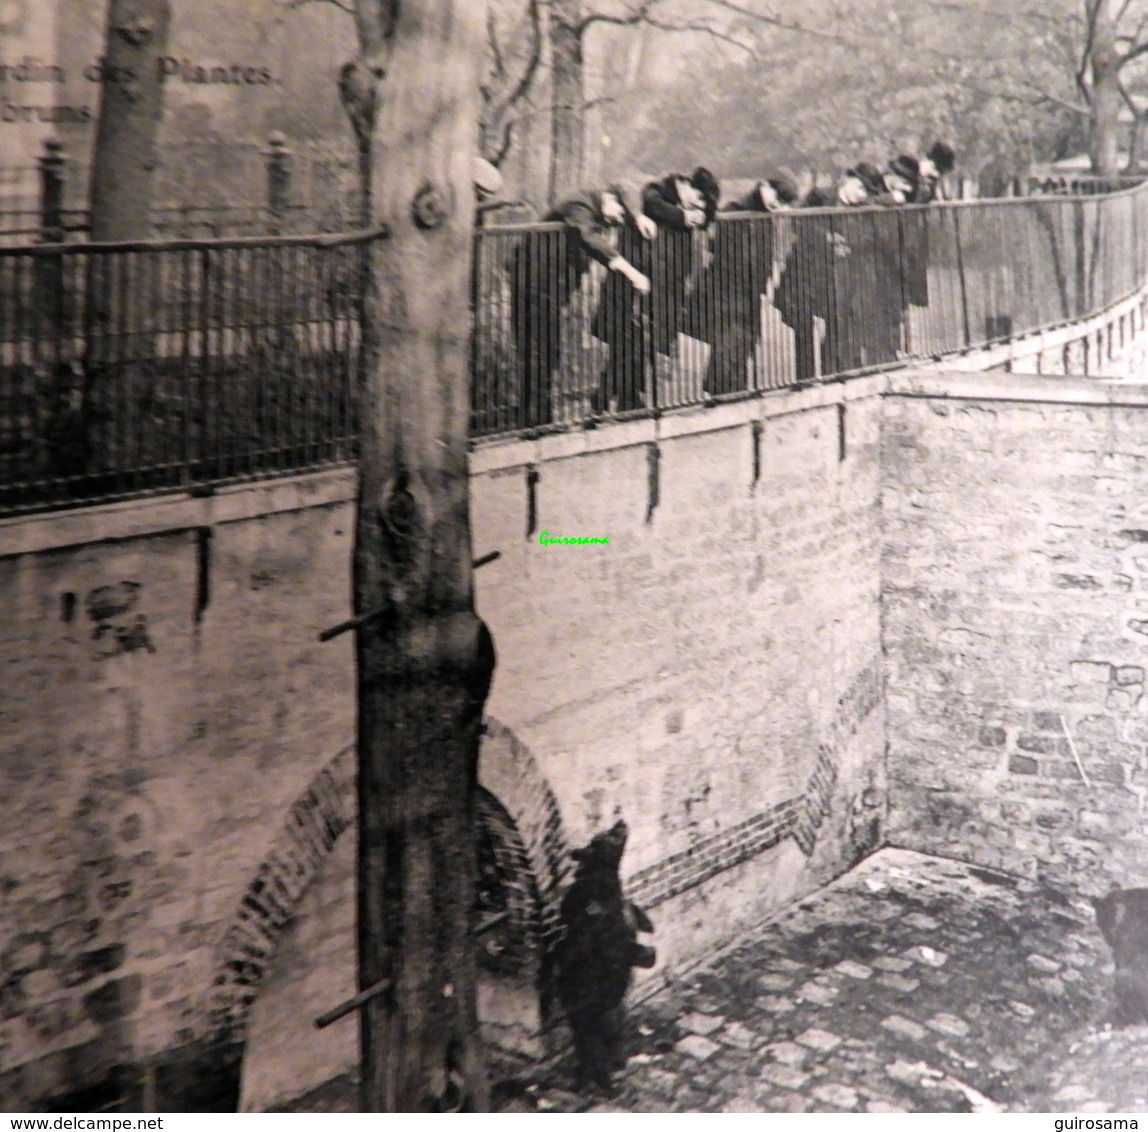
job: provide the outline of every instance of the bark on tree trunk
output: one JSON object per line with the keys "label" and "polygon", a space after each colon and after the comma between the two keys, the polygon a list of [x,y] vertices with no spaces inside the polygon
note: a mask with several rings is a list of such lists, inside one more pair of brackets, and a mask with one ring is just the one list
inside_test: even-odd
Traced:
{"label": "bark on tree trunk", "polygon": [[495,663],[490,635],[473,610],[467,474],[469,285],[474,207],[471,164],[478,140],[478,76],[485,6],[478,0],[391,0],[389,71],[379,86],[373,141],[372,224],[387,224],[391,236],[371,244],[360,407],[362,453],[354,568],[355,612],[384,611],[358,630],[359,732],[359,987],[390,979],[390,990],[361,1011],[362,1107],[365,1111],[485,1110],[490,1102],[477,1024],[475,963],[471,936],[475,903],[475,804],[481,715]]}
{"label": "bark on tree trunk", "polygon": [[100,106],[94,149],[90,200],[92,241],[145,239],[150,233],[151,184],[157,161],[157,141],[163,107],[163,80],[160,60],[166,55],[170,21],[170,0],[112,0],[109,4]]}
{"label": "bark on tree trunk", "polygon": [[553,0],[550,14],[551,80],[551,106],[552,112],[549,187],[549,200],[553,203],[582,187],[584,138],[583,125],[584,81],[582,40],[576,28],[581,15],[581,0]]}

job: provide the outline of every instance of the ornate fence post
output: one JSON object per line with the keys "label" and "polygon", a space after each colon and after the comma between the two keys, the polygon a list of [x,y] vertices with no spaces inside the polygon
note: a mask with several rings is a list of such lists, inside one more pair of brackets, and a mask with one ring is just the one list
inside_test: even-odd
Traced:
{"label": "ornate fence post", "polygon": [[278,233],[289,209],[293,154],[287,145],[286,135],[279,131],[274,131],[268,136],[267,166],[268,206],[273,230]]}
{"label": "ornate fence post", "polygon": [[[40,182],[40,244],[62,244],[65,239],[63,208],[67,161],[62,143],[53,137],[44,140],[44,151],[39,160]],[[54,339],[63,321],[63,261],[61,256],[46,255],[35,258],[35,302],[37,319],[42,335]]]}
{"label": "ornate fence post", "polygon": [[63,204],[66,176],[65,172],[67,161],[62,143],[53,137],[44,140],[44,151],[39,159],[40,179],[40,243],[59,243],[64,241]]}

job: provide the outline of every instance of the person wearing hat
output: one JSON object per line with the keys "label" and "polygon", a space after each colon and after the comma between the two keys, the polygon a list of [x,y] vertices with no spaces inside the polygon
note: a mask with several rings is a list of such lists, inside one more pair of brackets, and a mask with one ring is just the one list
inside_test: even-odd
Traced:
{"label": "person wearing hat", "polygon": [[915,203],[920,186],[920,163],[912,155],[902,154],[894,158],[889,164],[884,177],[885,186],[894,204]]}
{"label": "person wearing hat", "polygon": [[504,180],[499,169],[483,157],[476,155],[472,160],[472,180],[475,194],[476,210],[476,227],[483,225],[485,214],[498,207],[503,203],[499,198],[504,188]]}
{"label": "person wearing hat", "polygon": [[715,226],[711,261],[691,296],[687,323],[698,337],[711,346],[703,388],[708,395],[740,392],[749,388],[749,370],[762,336],[761,298],[767,293],[773,269],[776,225],[771,216],[796,206],[799,192],[791,177],[781,173],[758,182],[747,194],[722,206],[723,215]]}
{"label": "person wearing hat", "polygon": [[513,323],[522,385],[519,403],[519,427],[535,427],[553,422],[553,378],[561,361],[561,330],[563,310],[595,261],[608,268],[608,280],[616,280],[628,293],[648,294],[651,280],[619,250],[619,235],[630,222],[643,240],[651,238],[656,228],[636,215],[621,186],[613,185],[603,190],[582,190],[561,203],[544,216],[544,222],[561,222],[565,228],[559,239],[553,232],[527,232],[512,252],[507,264],[511,281]]}
{"label": "person wearing hat", "polygon": [[850,207],[865,205],[891,203],[883,175],[873,164],[863,162],[846,171],[837,187],[836,194],[836,201],[839,205]]}
{"label": "person wearing hat", "polygon": [[941,179],[949,174],[955,166],[955,152],[951,146],[936,140],[919,162],[920,180],[917,194],[913,203],[928,204],[941,196]]}
{"label": "person wearing hat", "polygon": [[[900,227],[902,274],[902,317],[906,332],[905,350],[913,353],[914,345],[911,339],[913,320],[910,316],[909,307],[927,308],[929,301],[928,283],[929,227],[941,217],[922,209],[908,209],[901,214]],[[890,165],[915,166],[917,175],[910,203],[927,205],[939,198],[942,177],[951,172],[955,164],[955,155],[952,147],[938,140],[929,149],[924,157],[917,159],[903,155]]]}
{"label": "person wearing hat", "polygon": [[[825,321],[819,358],[821,375],[844,373],[897,360],[901,342],[901,297],[900,252],[896,212],[872,207],[893,205],[895,199],[880,170],[867,162],[848,169],[836,187],[835,202],[848,210],[798,220],[795,242],[788,257],[774,299],[784,322],[794,330],[796,379],[805,381],[817,375],[815,318]],[[854,216],[851,210],[864,206],[866,210]]]}
{"label": "person wearing hat", "polygon": [[[900,265],[899,278],[901,327],[908,327],[907,317],[909,305],[927,306],[928,300],[927,264],[928,260],[928,217],[922,210],[910,209],[900,213],[898,221],[899,258]],[[935,180],[930,181],[931,169],[928,159],[920,160],[908,154],[900,154],[889,163],[886,181],[894,195],[896,203],[917,204],[929,202]],[[906,333],[899,327],[898,334]]]}
{"label": "person wearing hat", "polygon": [[848,169],[836,186],[834,204],[845,207],[854,207],[868,203],[870,194],[866,185],[855,169]]}
{"label": "person wearing hat", "polygon": [[613,278],[606,279],[590,332],[609,345],[609,355],[592,405],[597,412],[606,412],[613,402],[618,412],[640,408],[654,354],[670,354],[682,324],[687,288],[700,266],[700,248],[694,233],[708,229],[715,215],[720,191],[718,181],[708,169],[699,166],[689,176],[673,174],[647,184],[642,192],[642,220],[655,225],[659,235],[653,244],[639,237],[636,218],[622,233],[620,249],[651,277],[652,291],[649,303],[636,304],[633,294]]}
{"label": "person wearing hat", "polygon": [[[835,261],[849,256],[850,249],[841,229],[841,217],[834,207],[841,203],[843,181],[834,189],[827,190],[814,186],[802,202],[802,210],[813,210],[813,215],[795,215],[792,221],[794,233],[772,301],[782,320],[794,333],[794,377],[799,382],[814,380],[818,375],[818,350],[820,346],[822,374],[830,371],[824,335],[818,336],[818,319],[828,328],[830,312],[836,308],[836,289],[840,273]],[[856,185],[846,189],[844,195],[848,200],[865,191],[858,180]]]}

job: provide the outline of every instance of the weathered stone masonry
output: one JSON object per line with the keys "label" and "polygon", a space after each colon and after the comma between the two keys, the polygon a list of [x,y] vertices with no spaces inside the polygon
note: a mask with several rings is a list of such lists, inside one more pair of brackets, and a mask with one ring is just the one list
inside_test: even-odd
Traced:
{"label": "weathered stone masonry", "polygon": [[1148,398],[1143,387],[1062,380],[1052,383],[995,374],[954,380],[903,381],[886,401],[882,461],[884,476],[883,620],[887,663],[891,843],[976,861],[1093,894],[1146,881],[1144,797],[1148,771],[1148,632]]}
{"label": "weathered stone masonry", "polygon": [[[655,907],[661,978],[887,843],[1021,872],[1075,892],[1144,882],[1148,693],[1148,389],[1079,379],[923,373],[894,375],[580,433],[484,446],[473,453],[475,554],[502,551],[478,576],[478,601],[500,649],[482,768],[486,788],[514,823],[541,906],[538,931],[552,931],[567,849],[624,812],[634,831],[625,862],[631,893]],[[6,523],[0,530],[0,725],[4,746],[0,769],[0,1097],[12,1109],[66,1096],[82,1108],[123,1098],[164,1108],[236,1103],[241,1065],[272,1065],[295,1025],[296,1072],[323,1075],[353,1059],[353,1018],[319,1057],[309,1018],[343,998],[353,974],[350,750],[353,679],[348,641],[319,645],[318,632],[347,616],[351,475],[332,473],[303,480]],[[609,534],[609,546],[539,546],[540,529]],[[277,996],[250,1049],[248,1019],[269,986]],[[287,1085],[254,1073],[251,1096],[274,1099]],[[488,996],[487,1021],[509,1027],[515,1019]]]}
{"label": "weathered stone masonry", "polygon": [[[348,638],[320,645],[317,633],[347,616],[351,476],[336,473],[220,492],[212,499],[169,498],[5,523],[0,530],[0,628],[4,663],[0,939],[6,964],[0,1003],[0,1094],[11,1108],[89,1088],[76,1102],[152,1099],[161,1109],[235,1101],[244,1019],[307,889],[347,814],[328,824],[344,788],[321,772],[351,739],[353,676]],[[570,435],[484,447],[473,455],[475,554],[498,549],[503,557],[479,572],[478,606],[493,628],[501,660],[489,709],[522,751],[529,751],[574,843],[624,812],[634,831],[625,869],[658,903],[659,978],[834,875],[880,841],[884,807],[883,712],[869,690],[879,685],[879,381],[875,379]],[[539,807],[512,806],[513,758],[492,761],[488,789],[513,815],[535,872],[557,873],[565,846]],[[334,970],[315,996],[333,1006],[353,942],[341,936],[286,957]],[[609,546],[539,546],[538,530],[609,535]],[[535,531],[529,531],[528,470],[535,468]],[[769,826],[788,804],[796,806],[794,826]],[[659,450],[656,498],[648,471],[650,448]]]}

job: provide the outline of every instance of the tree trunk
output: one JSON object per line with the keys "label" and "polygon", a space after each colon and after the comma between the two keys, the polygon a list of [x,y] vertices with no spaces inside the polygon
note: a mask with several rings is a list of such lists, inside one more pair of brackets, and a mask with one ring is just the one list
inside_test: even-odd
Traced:
{"label": "tree trunk", "polygon": [[354,567],[355,611],[381,611],[357,631],[359,798],[358,932],[360,988],[388,979],[391,988],[361,1010],[362,1108],[366,1111],[484,1110],[490,1101],[477,1025],[475,961],[471,934],[475,907],[477,762],[482,712],[494,667],[493,642],[473,608],[467,462],[470,265],[474,216],[472,161],[478,141],[478,68],[483,44],[484,6],[479,0],[400,0],[389,3],[390,69],[379,86],[373,141],[372,224],[388,226],[391,235],[371,244],[360,403],[361,467]]}
{"label": "tree trunk", "polygon": [[163,82],[160,60],[166,55],[170,22],[170,0],[109,0],[101,100],[94,149],[90,200],[92,241],[144,239],[150,234],[151,185],[157,161],[157,142],[163,107]]}
{"label": "tree trunk", "polygon": [[1115,176],[1119,168],[1119,116],[1124,103],[1119,87],[1120,56],[1117,47],[1115,22],[1112,16],[1109,0],[1098,0],[1089,64],[1091,79],[1089,150],[1092,172],[1098,176]]}
{"label": "tree trunk", "polygon": [[581,14],[581,0],[552,0],[549,26],[551,54],[551,107],[552,111],[549,185],[549,201],[553,203],[582,187],[584,134],[583,129],[584,82],[582,37],[577,27]]}

